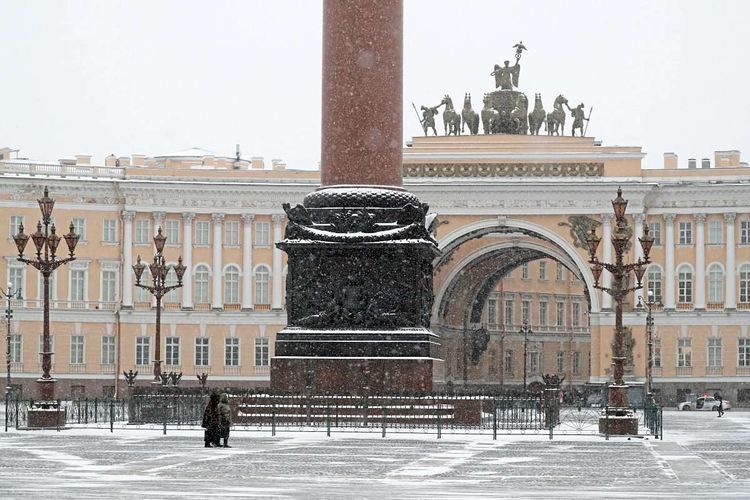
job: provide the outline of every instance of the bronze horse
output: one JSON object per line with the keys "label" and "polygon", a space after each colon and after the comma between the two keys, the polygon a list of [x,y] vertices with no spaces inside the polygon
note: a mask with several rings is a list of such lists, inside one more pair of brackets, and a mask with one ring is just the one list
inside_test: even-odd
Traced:
{"label": "bronze horse", "polygon": [[529,131],[531,135],[539,135],[539,131],[543,123],[545,126],[545,132],[547,129],[546,119],[546,114],[542,103],[541,94],[537,93],[535,96],[535,103],[533,111],[528,116],[530,131]]}
{"label": "bronze horse", "polygon": [[479,119],[479,115],[472,109],[471,98],[470,94],[468,92],[465,96],[463,109],[461,114],[462,120],[461,132],[464,133],[464,126],[468,124],[469,131],[471,135],[475,135],[478,133]]}
{"label": "bronze horse", "polygon": [[547,131],[548,135],[564,135],[565,113],[562,107],[563,105],[568,106],[568,100],[562,95],[558,95],[554,102],[553,111],[547,115]]}
{"label": "bronze horse", "polygon": [[454,110],[452,99],[446,94],[439,105],[446,105],[443,113],[444,127],[445,135],[460,135],[461,116]]}
{"label": "bronze horse", "polygon": [[490,103],[490,98],[489,94],[484,94],[483,101],[484,106],[481,112],[481,116],[483,131],[484,134],[492,134],[492,125],[493,121],[497,118],[498,114],[497,110],[492,107]]}
{"label": "bronze horse", "polygon": [[528,100],[525,94],[521,93],[518,97],[514,108],[510,114],[513,127],[515,133],[525,135],[528,129],[527,115],[528,109]]}

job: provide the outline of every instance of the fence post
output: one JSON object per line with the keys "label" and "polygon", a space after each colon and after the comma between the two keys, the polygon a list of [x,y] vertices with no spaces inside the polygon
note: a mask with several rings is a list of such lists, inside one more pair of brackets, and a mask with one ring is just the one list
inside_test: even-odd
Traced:
{"label": "fence post", "polygon": [[163,435],[167,435],[167,415],[166,408],[167,410],[167,405],[166,400],[162,402],[163,423]]}
{"label": "fence post", "polygon": [[8,430],[8,416],[10,411],[9,404],[9,392],[6,391],[5,398],[5,431],[7,434]]}
{"label": "fence post", "polygon": [[271,426],[272,436],[276,436],[276,416],[275,399],[272,404]]}
{"label": "fence post", "polygon": [[20,398],[15,399],[15,427],[17,431],[19,428],[19,414]]}
{"label": "fence post", "polygon": [[441,404],[439,400],[438,399],[437,410],[437,438],[440,439],[441,437]]}
{"label": "fence post", "polygon": [[493,397],[493,440],[497,440],[497,399]]}
{"label": "fence post", "polygon": [[61,400],[59,399],[57,400],[56,415],[56,422],[57,432],[61,431],[60,430],[60,420]]}
{"label": "fence post", "polygon": [[382,435],[381,437],[385,438],[386,436],[386,428],[387,410],[385,402],[383,402],[382,405]]}
{"label": "fence post", "polygon": [[330,437],[331,431],[330,407],[330,402],[328,400],[326,407],[326,421],[327,433],[327,437]]}
{"label": "fence post", "polygon": [[605,406],[605,440],[609,440],[609,415],[608,406],[609,405]]}
{"label": "fence post", "polygon": [[110,403],[109,413],[110,417],[110,432],[113,433],[114,421],[114,401],[113,399]]}
{"label": "fence post", "polygon": [[85,398],[84,401],[84,412],[85,410],[84,419],[84,424],[88,425],[88,398]]}
{"label": "fence post", "polygon": [[98,398],[95,398],[94,401],[94,417],[95,423],[98,423]]}

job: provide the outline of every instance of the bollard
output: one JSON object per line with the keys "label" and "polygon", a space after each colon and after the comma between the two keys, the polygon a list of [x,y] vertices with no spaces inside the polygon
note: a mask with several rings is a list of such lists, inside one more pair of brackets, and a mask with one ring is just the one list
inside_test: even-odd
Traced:
{"label": "bollard", "polygon": [[114,421],[114,401],[110,401],[110,432],[113,433]]}

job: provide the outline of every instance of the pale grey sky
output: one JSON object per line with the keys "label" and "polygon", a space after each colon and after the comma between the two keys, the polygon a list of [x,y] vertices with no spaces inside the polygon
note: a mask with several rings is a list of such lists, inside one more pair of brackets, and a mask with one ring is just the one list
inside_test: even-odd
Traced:
{"label": "pale grey sky", "polygon": [[[93,154],[98,164],[106,154],[158,154],[196,146],[232,155],[235,143],[240,143],[244,157],[284,158],[290,168],[315,168],[320,155],[321,0],[170,1],[153,0],[61,1],[0,0],[0,146],[19,148],[22,156],[52,160],[77,154]],[[471,92],[475,110],[481,109],[481,94],[493,90],[492,65],[513,57],[512,45],[522,39],[528,48],[522,59],[520,88],[531,99],[540,91],[548,110],[557,94],[563,93],[573,105],[581,102],[594,107],[589,133],[609,145],[642,146],[649,155],[644,165],[661,166],[663,151],[676,151],[683,166],[689,157],[713,157],[713,150],[740,149],[750,161],[750,100],[746,52],[750,44],[750,1],[639,0],[631,1],[405,0],[404,138],[422,133],[410,103],[435,105],[446,92],[459,107],[465,92]]]}

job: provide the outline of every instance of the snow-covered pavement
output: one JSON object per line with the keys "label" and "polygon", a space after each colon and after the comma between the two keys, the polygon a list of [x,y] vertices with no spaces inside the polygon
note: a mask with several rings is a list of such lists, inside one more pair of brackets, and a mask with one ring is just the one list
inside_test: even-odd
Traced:
{"label": "snow-covered pavement", "polygon": [[750,412],[730,411],[721,419],[715,413],[665,411],[665,440],[612,438],[608,441],[598,436],[556,436],[551,442],[546,435],[499,435],[495,442],[490,435],[443,434],[442,440],[428,434],[391,434],[381,439],[380,434],[334,433],[329,439],[324,432],[279,432],[274,438],[267,432],[234,431],[230,449],[205,449],[200,430],[169,430],[165,437],[159,429],[95,429],[71,429],[63,431],[22,431],[0,432],[0,498],[275,498],[578,498],[663,498],[700,496],[746,498],[750,489]]}

